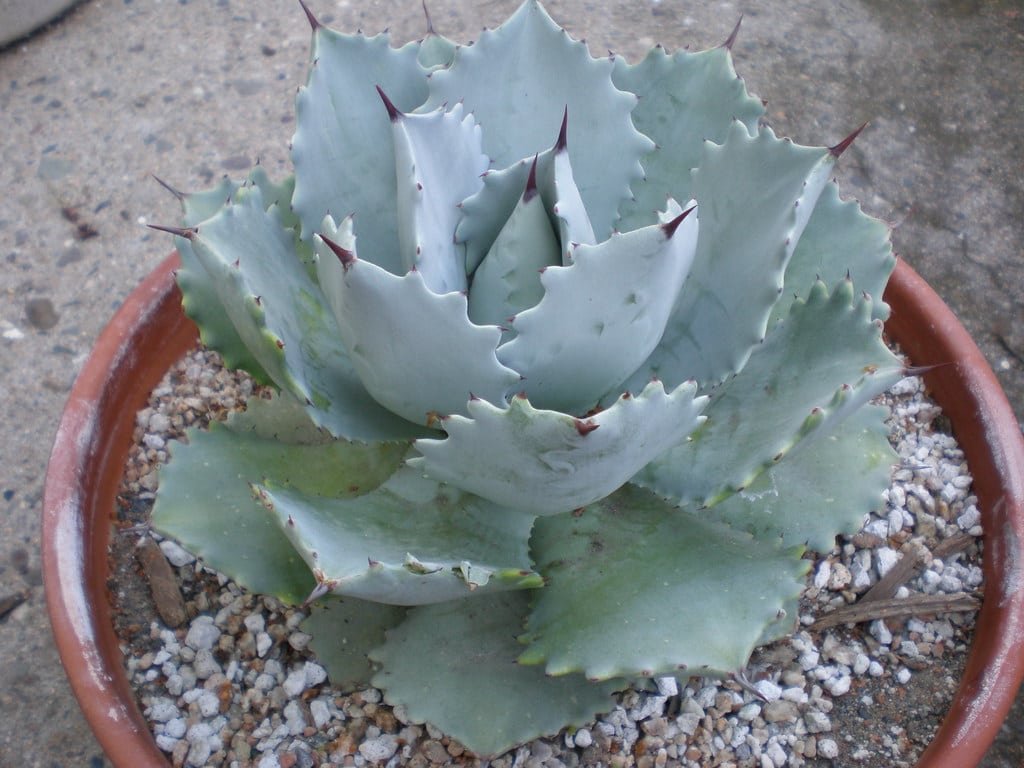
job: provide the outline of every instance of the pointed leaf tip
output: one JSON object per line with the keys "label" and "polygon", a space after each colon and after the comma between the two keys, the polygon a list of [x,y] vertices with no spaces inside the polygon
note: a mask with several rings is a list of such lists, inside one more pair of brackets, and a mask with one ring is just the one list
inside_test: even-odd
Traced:
{"label": "pointed leaf tip", "polygon": [[388,112],[390,120],[394,122],[401,118],[402,114],[395,106],[387,96],[379,84],[376,88]]}
{"label": "pointed leaf tip", "polygon": [[525,203],[529,202],[538,192],[536,174],[538,155],[535,154],[531,168],[528,177],[522,200]]}
{"label": "pointed leaf tip", "polygon": [[662,225],[662,229],[667,239],[671,239],[675,233],[678,227],[697,206],[695,205],[689,208],[672,220]]}
{"label": "pointed leaf tip", "polygon": [[567,128],[568,108],[567,104],[564,109],[562,122],[560,127],[560,131],[553,150],[556,152],[564,151],[567,147]]}
{"label": "pointed leaf tip", "polygon": [[332,250],[339,259],[344,269],[348,270],[357,259],[353,252],[337,244],[323,234],[319,234],[320,239]]}
{"label": "pointed leaf tip", "polygon": [[429,11],[427,5],[426,0],[422,0],[422,8],[426,19],[427,27],[427,35],[431,35],[436,34]]}
{"label": "pointed leaf tip", "polygon": [[743,15],[741,14],[729,36],[723,43],[721,47],[731,51],[736,40],[743,20]]}
{"label": "pointed leaf tip", "polygon": [[[318,599],[328,594],[333,589],[334,583],[326,581],[319,581],[309,595],[303,602],[301,608],[307,608]],[[323,576],[322,572],[317,576]]]}
{"label": "pointed leaf tip", "polygon": [[183,200],[186,196],[185,194],[173,187],[168,183],[155,175],[156,174],[151,174],[153,179],[172,194],[180,200]]}
{"label": "pointed leaf tip", "polygon": [[156,230],[165,232],[191,240],[196,236],[197,230],[193,228],[186,228],[174,227],[151,224],[147,224],[147,227]]}
{"label": "pointed leaf tip", "polygon": [[830,153],[837,158],[841,156],[849,147],[869,123],[865,122],[842,141],[839,143],[829,148]]}
{"label": "pointed leaf tip", "polygon": [[299,3],[304,12],[311,27],[314,32],[321,26],[322,26],[319,21],[312,12],[304,0],[298,0]]}

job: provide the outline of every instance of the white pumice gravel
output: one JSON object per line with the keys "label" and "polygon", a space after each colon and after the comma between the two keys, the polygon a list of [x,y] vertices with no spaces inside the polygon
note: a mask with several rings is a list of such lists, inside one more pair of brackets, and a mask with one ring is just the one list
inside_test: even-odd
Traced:
{"label": "white pumice gravel", "polygon": [[[892,410],[892,439],[902,459],[882,508],[866,516],[861,532],[815,558],[800,606],[800,627],[791,637],[758,650],[737,680],[659,678],[645,691],[628,690],[597,722],[534,742],[484,763],[433,727],[408,722],[402,709],[388,707],[377,689],[343,692],[331,688],[300,627],[303,612],[269,597],[250,594],[222,575],[212,572],[171,540],[158,543],[178,575],[190,619],[187,625],[171,630],[154,620],[123,617],[120,633],[129,676],[158,745],[174,766],[257,766],[261,768],[310,768],[314,766],[485,765],[501,768],[720,766],[754,768],[847,765],[911,766],[929,739],[954,690],[970,638],[973,614],[884,619],[819,631],[812,622],[835,608],[853,603],[899,562],[906,542],[921,542],[929,553],[921,569],[897,593],[897,597],[952,592],[979,593],[981,520],[962,453],[949,435],[932,427],[941,413],[924,395],[918,378],[902,380],[885,399]],[[185,357],[158,388],[137,418],[136,445],[125,471],[123,499],[152,500],[157,466],[167,458],[166,444],[190,425],[202,425],[241,406],[255,389],[250,381],[218,369],[215,356],[198,350]],[[141,519],[121,536],[151,535]],[[944,541],[951,553],[940,559],[930,553]],[[916,685],[926,685],[916,706],[912,704]]]}

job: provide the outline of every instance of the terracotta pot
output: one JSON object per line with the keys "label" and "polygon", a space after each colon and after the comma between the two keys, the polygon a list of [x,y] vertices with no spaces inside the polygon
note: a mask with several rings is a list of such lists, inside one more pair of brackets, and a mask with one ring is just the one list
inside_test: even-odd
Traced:
{"label": "terracotta pot", "polygon": [[[132,436],[135,414],[164,373],[196,340],[196,328],[181,314],[179,294],[171,275],[178,261],[174,255],[159,266],[127,300],[103,332],[74,387],[60,424],[47,473],[43,515],[43,562],[48,608],[59,652],[77,698],[95,734],[112,762],[120,767],[168,766],[133,698],[113,627],[107,593],[107,552],[116,494]],[[886,330],[916,365],[942,364],[925,375],[930,390],[948,415],[970,465],[983,515],[985,595],[965,673],[948,715],[918,764],[922,768],[962,768],[976,764],[990,745],[1012,703],[1024,672],[1024,548],[1024,441],[1012,411],[988,364],[955,317],[924,281],[905,263],[899,262],[884,297],[894,309]]]}

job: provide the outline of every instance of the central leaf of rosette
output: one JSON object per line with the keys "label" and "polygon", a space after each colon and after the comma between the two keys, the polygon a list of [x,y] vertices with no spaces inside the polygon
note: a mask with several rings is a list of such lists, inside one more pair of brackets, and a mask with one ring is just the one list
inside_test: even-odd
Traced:
{"label": "central leaf of rosette", "polygon": [[[692,207],[664,223],[621,234],[597,244],[572,173],[566,139],[566,119],[555,147],[496,174],[501,183],[485,187],[478,171],[487,164],[480,148],[480,128],[460,105],[423,114],[401,114],[382,93],[395,139],[400,245],[407,272],[400,277],[358,256],[350,217],[338,225],[328,216],[314,241],[319,278],[356,371],[374,399],[407,420],[445,430],[445,439],[417,441],[420,456],[408,462],[432,477],[495,502],[541,514],[561,512],[591,503],[615,490],[655,457],[682,441],[699,425],[706,398],[695,398],[696,384],[687,381],[669,393],[655,380],[636,396],[623,395],[602,411],[596,407],[640,367],[657,345],[695,254],[698,225]],[[496,209],[511,209],[477,264],[467,263],[456,229],[486,207],[490,218]]]}

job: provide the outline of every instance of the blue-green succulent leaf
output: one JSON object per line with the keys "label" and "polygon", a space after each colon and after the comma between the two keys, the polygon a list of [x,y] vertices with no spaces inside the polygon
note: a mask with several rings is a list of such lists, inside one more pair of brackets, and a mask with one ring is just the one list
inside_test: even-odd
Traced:
{"label": "blue-green succulent leaf", "polygon": [[399,277],[357,257],[353,241],[345,264],[329,240],[316,237],[314,242],[318,257],[318,275],[340,329],[340,336],[362,381],[375,399],[389,410],[419,424],[433,425],[438,416],[466,413],[467,402],[473,395],[503,404],[506,391],[519,379],[519,375],[498,362],[495,353],[501,334],[499,327],[473,325],[467,315],[467,297],[459,293],[435,294],[416,270]]}
{"label": "blue-green succulent leaf", "polygon": [[405,618],[406,608],[350,598],[326,597],[310,605],[308,618],[302,622],[301,629],[312,637],[310,645],[318,661],[326,669],[332,687],[344,692],[369,685],[376,668],[369,658],[369,653],[384,643],[386,631],[395,627]]}
{"label": "blue-green succulent leaf", "polygon": [[581,672],[591,679],[669,674],[685,669],[688,675],[726,675],[742,669],[763,632],[792,597],[800,593],[808,563],[800,559],[802,548],[783,549],[774,542],[762,542],[703,516],[692,515],[639,488],[629,486],[578,513],[539,518],[531,542],[534,557],[547,582],[537,593],[521,640],[529,645],[519,657],[521,663],[543,664],[550,675]]}
{"label": "blue-green succulent leaf", "polygon": [[306,403],[315,422],[335,435],[355,439],[404,439],[424,432],[378,405],[363,387],[342,344],[340,334],[321,291],[294,253],[292,232],[282,227],[274,209],[264,210],[260,191],[253,187],[245,197],[202,224],[191,240],[193,250],[217,289],[218,298],[243,343],[278,387],[285,389]]}
{"label": "blue-green succulent leaf", "polygon": [[421,41],[417,55],[418,62],[423,69],[430,71],[450,66],[454,58],[459,45],[453,41],[431,30]]}
{"label": "blue-green succulent leaf", "polygon": [[519,665],[514,661],[521,649],[514,637],[520,632],[528,604],[527,594],[510,592],[414,608],[399,626],[387,632],[387,641],[371,655],[382,666],[371,682],[384,690],[387,703],[402,706],[413,722],[429,723],[453,737],[481,757],[495,756],[533,738],[557,733],[562,728],[592,721],[595,715],[615,706],[610,694],[626,686],[622,680],[595,684],[577,675],[550,678],[540,667]]}
{"label": "blue-green succulent leaf", "polygon": [[472,275],[492,247],[523,195],[532,169],[535,165],[535,183],[559,242],[561,255],[559,263],[564,266],[571,263],[573,246],[577,244],[592,244],[596,242],[592,225],[575,181],[568,151],[561,136],[555,146],[536,155],[521,160],[504,169],[490,171],[482,176],[482,189],[461,203],[462,217],[456,229],[456,239],[466,250],[466,272]]}
{"label": "blue-green succulent leaf", "polygon": [[278,218],[282,226],[292,231],[296,255],[306,268],[311,277],[315,277],[312,248],[310,244],[301,240],[301,222],[292,207],[292,200],[294,195],[295,179],[294,173],[280,183],[273,182],[261,166],[256,166],[250,173],[248,183],[241,188],[238,194],[246,194],[248,186],[254,186],[259,189],[262,196],[263,203],[266,208],[274,207]]}
{"label": "blue-green succulent leaf", "polygon": [[211,188],[197,192],[181,195],[180,199],[183,215],[183,223],[185,227],[193,227],[216,214],[220,210],[229,202],[240,185],[225,175]]}
{"label": "blue-green succulent leaf", "polygon": [[317,426],[311,419],[304,404],[286,391],[275,391],[269,395],[259,394],[250,397],[246,403],[245,410],[231,413],[228,420],[231,430],[236,433],[289,444],[310,445],[324,444],[336,440],[327,431]]}
{"label": "blue-green succulent leaf", "polygon": [[527,0],[508,20],[495,30],[485,30],[474,45],[460,47],[450,68],[433,72],[429,82],[430,95],[423,109],[427,110],[462,100],[483,128],[484,150],[499,169],[550,147],[566,108],[569,116],[568,144],[576,182],[599,240],[611,233],[620,202],[630,195],[630,184],[642,176],[640,157],[654,146],[651,141],[635,130],[629,115],[637,99],[615,88],[611,80],[612,62],[592,58],[583,43],[574,41],[550,18],[537,0]]}
{"label": "blue-green succulent leaf", "polygon": [[741,121],[750,133],[754,133],[764,109],[760,100],[750,95],[734,70],[730,51],[725,46],[701,52],[680,51],[670,55],[660,46],[651,50],[643,61],[631,66],[621,56],[615,59],[613,81],[618,88],[635,94],[640,98],[632,114],[635,127],[654,141],[657,146],[642,159],[646,178],[633,185],[634,199],[625,201],[621,209],[620,231],[626,231],[651,224],[669,196],[677,200],[687,200],[694,196],[690,172],[700,164],[703,141],[724,143],[733,120]]}
{"label": "blue-green succulent leaf", "polygon": [[[182,293],[182,307],[184,312],[199,328],[200,340],[207,348],[219,351],[227,368],[245,370],[260,384],[271,384],[271,379],[242,342],[221,303],[215,286],[193,250],[188,238],[177,236],[174,241],[181,260],[181,267],[175,272],[175,279]],[[183,209],[183,227],[190,228],[211,217],[227,204],[238,186],[227,177],[223,177],[217,185],[208,190],[187,194],[177,193]]]}
{"label": "blue-green succulent leaf", "polygon": [[275,517],[282,530],[313,573],[321,592],[396,605],[415,605],[458,599],[480,592],[537,587],[543,583],[540,576],[532,571],[527,544],[535,515],[506,508],[425,478],[410,468],[402,468],[373,492],[352,499],[314,497],[263,485],[254,488],[259,500]]}
{"label": "blue-green succulent leaf", "polygon": [[[473,274],[489,251],[523,196],[534,157],[533,155],[500,170],[491,170],[482,175],[483,185],[479,192],[462,202],[462,217],[456,229],[455,240],[465,248],[467,274]],[[536,155],[537,166],[542,168],[551,161],[552,150]]]}
{"label": "blue-green succulent leaf", "polygon": [[563,121],[563,132],[553,151],[550,163],[544,165],[538,180],[542,196],[551,210],[557,223],[562,249],[562,265],[567,266],[572,262],[573,250],[576,245],[594,245],[596,240],[590,219],[575,180],[568,149],[563,142],[567,121]]}
{"label": "blue-green succulent leaf", "polygon": [[420,44],[410,43],[397,50],[390,47],[387,36],[344,35],[319,25],[313,33],[312,62],[308,83],[296,97],[296,131],[292,143],[292,157],[297,174],[293,206],[302,223],[302,238],[308,242],[327,213],[339,218],[354,213],[366,258],[396,274],[403,273],[396,225],[397,215],[395,158],[388,113],[382,106],[376,87],[382,88],[399,111],[411,111],[427,97],[426,72],[416,60]]}
{"label": "blue-green succulent leaf", "polygon": [[540,276],[545,293],[540,303],[516,316],[511,325],[517,336],[498,348],[498,359],[524,376],[521,387],[539,407],[580,414],[596,406],[603,396],[622,384],[648,357],[659,342],[678,295],[690,269],[699,237],[696,216],[685,216],[674,224],[655,225],[624,234],[617,234],[597,246],[581,245],[575,249],[571,266],[549,268]]}
{"label": "blue-green succulent leaf", "polygon": [[172,461],[160,469],[160,481],[152,516],[153,528],[176,539],[210,566],[226,574],[254,592],[272,594],[290,603],[300,603],[316,585],[307,567],[266,511],[253,499],[249,484],[266,479],[314,494],[353,495],[372,490],[396,470],[408,446],[400,443],[357,444],[328,439],[307,417],[304,424],[292,402],[276,398],[270,402],[254,399],[245,413],[232,416],[227,425],[213,424],[209,430],[189,430],[187,444],[171,444]]}
{"label": "blue-green succulent leaf", "polygon": [[692,377],[703,384],[715,384],[740,369],[753,349],[763,340],[769,314],[782,289],[784,271],[808,217],[835,161],[834,156],[825,148],[802,147],[778,138],[766,127],[752,137],[742,123],[734,122],[723,145],[705,142],[699,169],[693,177],[693,194],[697,202],[700,232],[693,266],[659,346],[629,384],[639,388],[654,374],[670,385]]}
{"label": "blue-green succulent leaf", "polygon": [[748,531],[762,541],[780,537],[787,546],[804,544],[816,551],[827,552],[833,548],[837,534],[851,535],[859,530],[867,513],[883,507],[882,492],[889,486],[893,464],[897,458],[888,440],[889,427],[884,422],[890,410],[879,406],[867,406],[856,411],[829,435],[808,438],[777,464],[768,468],[744,490],[731,496],[712,508],[710,515],[736,528]]}
{"label": "blue-green succulent leaf", "polygon": [[249,184],[257,187],[260,191],[264,206],[268,209],[272,206],[276,207],[281,225],[286,228],[293,230],[297,240],[301,225],[298,217],[291,207],[295,184],[295,176],[291,175],[279,183],[272,181],[262,166],[257,166],[249,173]]}
{"label": "blue-green succulent leaf", "polygon": [[795,297],[804,297],[818,278],[832,286],[848,275],[859,289],[875,299],[872,312],[875,318],[883,321],[888,318],[889,308],[881,299],[886,283],[896,263],[888,228],[882,221],[865,215],[857,202],[840,200],[837,184],[831,183],[826,185],[786,269],[783,292],[773,308],[769,321],[769,328],[785,317]]}
{"label": "blue-green succulent leaf", "polygon": [[695,398],[695,385],[686,382],[667,394],[660,382],[651,382],[638,397],[625,395],[608,408],[582,420],[559,412],[535,409],[525,397],[515,396],[508,408],[499,408],[481,399],[469,402],[469,418],[453,415],[441,424],[449,436],[443,440],[419,440],[414,444],[422,456],[409,459],[408,463],[441,482],[446,482],[499,503],[541,514],[553,514],[582,507],[611,493],[648,462],[682,440],[700,424],[705,398]]}
{"label": "blue-green succulent leaf", "polygon": [[633,481],[675,500],[711,504],[747,486],[766,468],[779,460],[810,433],[826,435],[853,409],[887,389],[903,375],[902,362],[890,352],[883,341],[880,324],[872,319],[873,302],[868,298],[855,299],[852,282],[843,279],[831,294],[821,281],[814,286],[806,302],[796,301],[785,321],[775,326],[741,372],[714,391],[705,413],[707,420],[691,440],[675,447],[643,469]]}
{"label": "blue-green succulent leaf", "polygon": [[487,170],[489,160],[481,151],[481,132],[472,115],[465,114],[461,103],[446,111],[443,107],[425,114],[395,114],[392,119],[397,185],[398,233],[404,271],[415,269],[420,272],[425,283],[436,294],[467,290],[467,279],[464,250],[454,241],[453,234],[462,214],[458,206],[463,200],[479,191],[483,184],[479,176]]}
{"label": "blue-green succulent leaf", "polygon": [[502,336],[502,342],[511,338],[511,317],[536,305],[545,294],[541,281],[541,272],[548,267],[561,264],[559,241],[552,227],[540,195],[534,190],[528,188],[511,214],[492,245],[486,257],[474,273],[468,300],[469,317],[475,323],[510,327]]}

